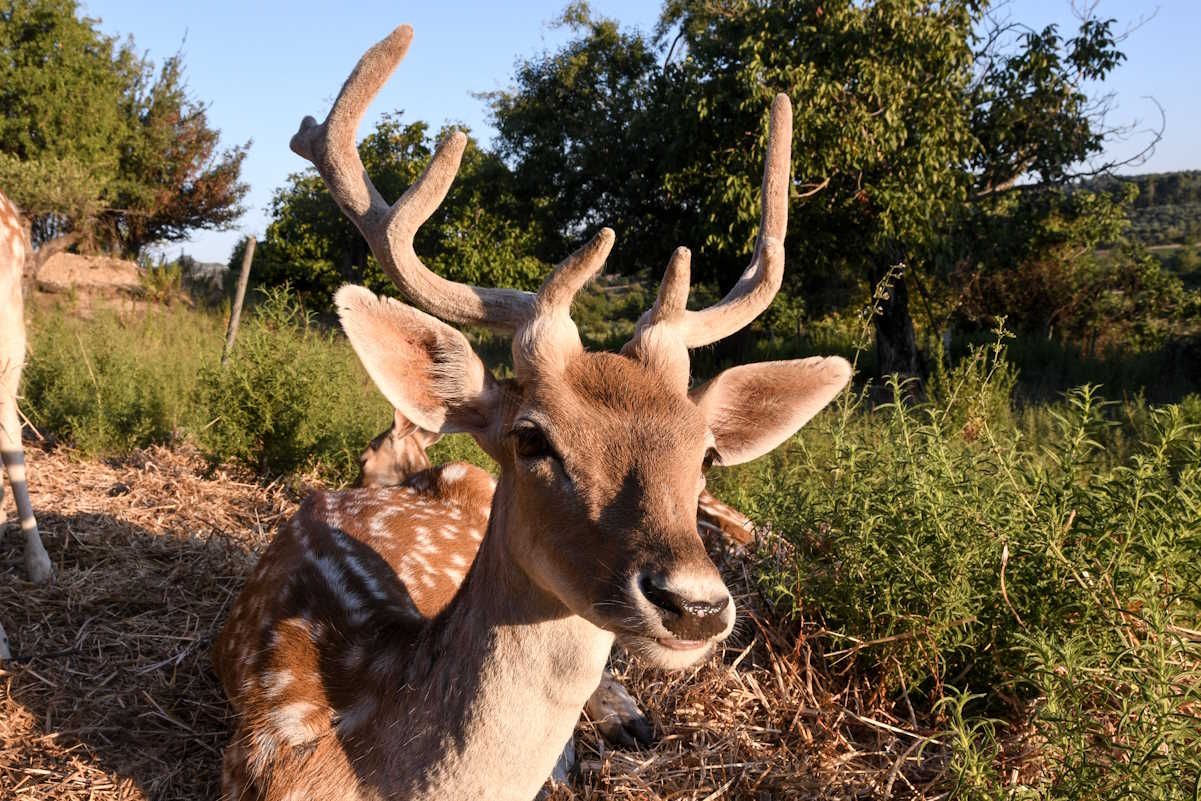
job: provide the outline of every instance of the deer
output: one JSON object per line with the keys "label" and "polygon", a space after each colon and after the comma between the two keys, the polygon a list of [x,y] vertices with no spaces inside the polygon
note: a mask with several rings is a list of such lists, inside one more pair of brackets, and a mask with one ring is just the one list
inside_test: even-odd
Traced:
{"label": "deer", "polygon": [[[487,470],[465,461],[454,461],[434,468],[426,450],[442,438],[439,434],[419,429],[396,409],[392,425],[374,438],[359,457],[360,472],[353,486],[360,488],[407,486],[449,503],[451,513],[436,522],[457,533],[483,531],[486,525],[495,484]],[[653,726],[629,691],[605,669],[600,684],[585,705],[585,713],[605,739],[616,746],[632,747],[653,743]],[[710,547],[747,545],[754,537],[754,523],[704,490],[698,499],[698,529]],[[444,547],[456,551],[448,556],[436,551],[434,558],[473,561],[480,540],[461,537],[441,537],[441,531],[435,527],[432,536]],[[448,601],[458,587],[446,573],[435,575],[436,582],[448,585],[431,594]],[[565,782],[573,763],[569,752],[557,765],[552,779]],[[402,551],[384,556],[391,565],[402,564],[404,543],[393,540],[389,545]],[[420,610],[428,617],[442,607]]]}
{"label": "deer", "polygon": [[[24,559],[26,574],[31,582],[38,584],[48,581],[53,576],[53,566],[40,537],[28,490],[22,441],[22,430],[17,403],[20,381],[25,359],[26,343],[22,282],[26,260],[29,250],[20,211],[4,194],[0,192],[0,457],[8,476],[18,513],[20,528],[24,535]],[[0,660],[10,658],[7,636],[0,626]],[[0,501],[3,501],[3,483],[0,481]]]}
{"label": "deer", "polygon": [[[467,139],[460,131],[443,138],[422,175],[393,204],[384,200],[366,173],[354,143],[360,119],[411,45],[413,28],[403,24],[366,52],[348,77],[323,123],[306,116],[290,143],[293,151],[313,163],[340,209],[361,231],[377,260],[411,305],[348,284],[334,298],[341,326],[369,376],[395,409],[426,432],[469,434],[500,467],[486,524],[471,565],[431,559],[430,520],[451,513],[408,487],[313,493],[280,529],[252,570],[214,647],[214,665],[233,709],[234,733],[223,757],[223,792],[234,799],[533,799],[561,754],[616,642],[651,667],[678,671],[708,658],[735,627],[735,603],[697,533],[696,508],[708,469],[751,461],[785,442],[843,390],[852,372],[845,359],[829,357],[739,365],[691,387],[689,350],[715,342],[750,324],[770,303],[782,283],[791,155],[792,106],[784,94],[771,101],[758,234],[749,265],[723,299],[702,310],[688,310],[690,251],[674,250],[654,302],[619,352],[586,351],[570,315],[571,298],[600,271],[616,237],[607,227],[554,267],[537,292],[455,283],[430,271],[415,252],[414,234],[442,202],[456,174]],[[483,325],[511,336],[513,376],[494,378],[456,325]],[[420,612],[435,575],[461,572],[454,595],[430,618]],[[411,544],[410,563],[391,565],[386,544],[399,537]]]}

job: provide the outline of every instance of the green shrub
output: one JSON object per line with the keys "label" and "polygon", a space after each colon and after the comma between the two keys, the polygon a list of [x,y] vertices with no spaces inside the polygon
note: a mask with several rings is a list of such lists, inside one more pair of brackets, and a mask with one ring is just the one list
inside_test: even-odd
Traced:
{"label": "green shrub", "polygon": [[336,482],[351,479],[357,472],[357,457],[372,437],[385,427],[392,417],[387,403],[371,383],[350,346],[329,331],[318,328],[286,287],[268,290],[239,333],[236,346],[227,366],[211,365],[201,373],[197,403],[211,417],[197,434],[202,447],[216,459],[236,461],[269,476],[315,471]]}
{"label": "green shrub", "polygon": [[220,352],[220,323],[214,318],[177,309],[157,310],[133,317],[102,310],[91,321],[74,318],[60,309],[34,314],[30,340],[30,351],[24,375],[24,409],[36,426],[69,441],[87,454],[119,452],[169,440],[177,431],[193,427],[200,418],[191,401],[201,368],[214,362]]}
{"label": "green shrub", "polygon": [[[848,396],[766,465],[729,476],[735,500],[781,535],[796,558],[763,562],[763,583],[785,609],[803,610],[822,621],[832,660],[851,660],[885,686],[914,690],[939,706],[953,746],[957,797],[1010,797],[988,716],[1005,709],[1014,715],[1031,703],[1045,764],[1032,791],[1040,798],[1192,798],[1201,779],[1201,634],[1201,431],[1193,424],[1196,404],[1136,409],[1125,421],[1088,386],[1030,418],[1007,400],[1015,379],[999,343],[936,375],[927,404],[906,405],[902,388],[893,385],[894,403],[868,410],[860,396]],[[1122,453],[1108,452],[1119,427],[1126,431]]]}
{"label": "green shrub", "polygon": [[140,273],[139,278],[146,299],[152,303],[169,304],[183,294],[184,284],[184,275],[183,270],[179,262],[173,262],[169,263],[161,259],[159,263],[147,265]]}

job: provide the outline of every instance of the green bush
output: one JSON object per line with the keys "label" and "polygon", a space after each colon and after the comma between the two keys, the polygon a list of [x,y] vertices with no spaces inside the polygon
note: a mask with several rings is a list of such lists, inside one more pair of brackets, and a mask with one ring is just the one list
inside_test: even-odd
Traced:
{"label": "green bush", "polygon": [[[1033,415],[1008,400],[1015,378],[999,342],[936,374],[927,403],[907,406],[903,387],[893,386],[894,402],[868,410],[861,396],[849,396],[766,464],[727,476],[731,499],[773,528],[787,547],[762,563],[764,585],[784,607],[821,620],[832,660],[851,660],[881,685],[921,693],[941,711],[954,751],[952,777],[958,797],[1011,798],[990,717],[1005,709],[1012,718],[1031,705],[1044,763],[1031,797],[1078,798],[1193,798],[1201,775],[1201,633],[1201,430],[1194,424],[1196,403],[1134,410],[1124,418],[1087,386]],[[1120,427],[1123,446],[1110,452]]]}
{"label": "green bush", "polygon": [[240,331],[236,346],[227,366],[209,365],[200,376],[198,404],[210,418],[197,434],[202,447],[215,458],[239,462],[266,475],[283,475],[314,470],[336,482],[356,475],[358,455],[373,436],[383,429],[391,418],[390,408],[366,375],[349,345],[327,330],[316,327],[287,287],[269,290]]}
{"label": "green bush", "polygon": [[[288,289],[269,290],[246,316],[228,365],[219,365],[226,325],[222,315],[196,312],[177,307],[127,314],[104,311],[84,320],[60,308],[34,314],[29,355],[25,373],[23,410],[38,427],[90,455],[117,454],[178,438],[192,439],[212,463],[238,463],[269,476],[314,472],[334,484],[351,481],[357,474],[357,457],[372,437],[392,423],[391,409],[362,369],[351,347],[336,332],[316,326]],[[469,437],[447,437],[431,451],[436,462],[461,459],[490,468],[492,462]],[[484,351],[500,353],[490,339]]]}
{"label": "green bush", "polygon": [[178,309],[156,310],[132,317],[109,311],[98,312],[93,320],[82,320],[59,309],[34,314],[23,388],[25,410],[34,424],[90,454],[119,452],[169,440],[177,431],[193,428],[201,416],[192,401],[201,369],[215,362],[221,347],[220,323],[215,318]]}

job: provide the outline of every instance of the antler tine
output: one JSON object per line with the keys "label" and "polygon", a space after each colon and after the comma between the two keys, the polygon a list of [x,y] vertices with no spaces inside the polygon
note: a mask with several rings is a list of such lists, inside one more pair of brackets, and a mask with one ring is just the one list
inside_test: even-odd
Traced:
{"label": "antler tine", "polygon": [[600,271],[614,243],[615,235],[612,229],[606,227],[601,229],[590,241],[559,263],[543,283],[536,296],[533,315],[516,330],[512,346],[515,367],[519,377],[527,373],[527,368],[535,372],[560,370],[570,357],[582,350],[578,330],[570,317],[571,303],[577,292]]}
{"label": "antler tine", "polygon": [[450,323],[480,324],[511,333],[531,316],[535,299],[531,293],[505,288],[482,288],[450,281],[430,271],[420,260],[413,247],[413,235],[443,201],[458,170],[467,137],[456,131],[440,144],[425,171],[392,207],[387,204],[366,174],[355,143],[358,126],[366,110],[406,53],[414,35],[410,25],[401,25],[365,53],[344,84],[324,124],[306,116],[290,144],[292,150],[314,164],[337,203],[364,236],[379,263],[411,302]]}
{"label": "antler tine", "polygon": [[647,314],[647,324],[669,323],[680,319],[685,312],[690,288],[690,273],[691,253],[689,249],[681,246],[674,251],[663,278],[654,304]]}
{"label": "antler tine", "polygon": [[673,253],[659,288],[655,303],[639,318],[634,335],[620,351],[649,365],[662,374],[666,382],[687,387],[689,375],[689,362],[682,327],[690,285],[691,252],[687,247],[678,247]]}
{"label": "antler tine", "polygon": [[365,172],[355,144],[358,124],[367,108],[405,55],[413,37],[412,26],[402,24],[364,54],[344,84],[325,122],[318,124],[311,115],[304,118],[297,133],[291,139],[290,146],[293,151],[314,164],[325,181],[336,202],[366,236],[366,227],[388,212],[388,206]]}
{"label": "antler tine", "polygon": [[766,160],[761,191],[761,223],[754,254],[750,263],[734,286],[721,301],[705,310],[684,313],[684,340],[690,349],[713,343],[734,333],[750,323],[769,306],[782,283],[790,181],[792,122],[792,106],[786,94],[776,94],[771,108]]}
{"label": "antler tine", "polygon": [[699,311],[688,311],[684,308],[688,291],[688,251],[680,247],[673,256],[653,307],[640,318],[633,336],[621,352],[659,363],[661,368],[681,373],[687,380],[687,349],[703,346],[727,337],[748,324],[768,307],[781,286],[783,273],[783,244],[787,227],[787,209],[790,180],[792,117],[791,103],[786,95],[778,94],[772,103],[764,175],[761,191],[761,222],[753,257],[735,285],[718,304]]}
{"label": "antler tine", "polygon": [[587,243],[569,256],[556,267],[544,282],[537,294],[537,306],[540,313],[568,310],[576,293],[600,271],[614,243],[615,235],[611,228],[604,227]]}

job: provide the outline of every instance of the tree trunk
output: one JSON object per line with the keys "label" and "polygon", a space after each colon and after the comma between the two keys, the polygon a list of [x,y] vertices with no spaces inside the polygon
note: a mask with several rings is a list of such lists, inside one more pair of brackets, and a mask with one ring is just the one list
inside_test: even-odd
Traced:
{"label": "tree trunk", "polygon": [[81,241],[82,237],[81,232],[72,232],[60,235],[44,243],[35,250],[32,246],[31,228],[27,224],[26,229],[27,244],[29,245],[23,267],[23,277],[34,281],[41,268],[52,256],[69,249]]}
{"label": "tree trunk", "polygon": [[[880,378],[896,373],[900,379],[913,378],[921,379],[923,373],[921,360],[917,345],[913,321],[909,311],[909,297],[903,270],[899,276],[895,274],[885,297],[877,302],[880,312],[873,317],[877,357],[877,371]],[[892,258],[890,253],[886,252],[879,257],[872,277],[873,285],[877,286],[889,274],[889,270],[901,260]]]}

